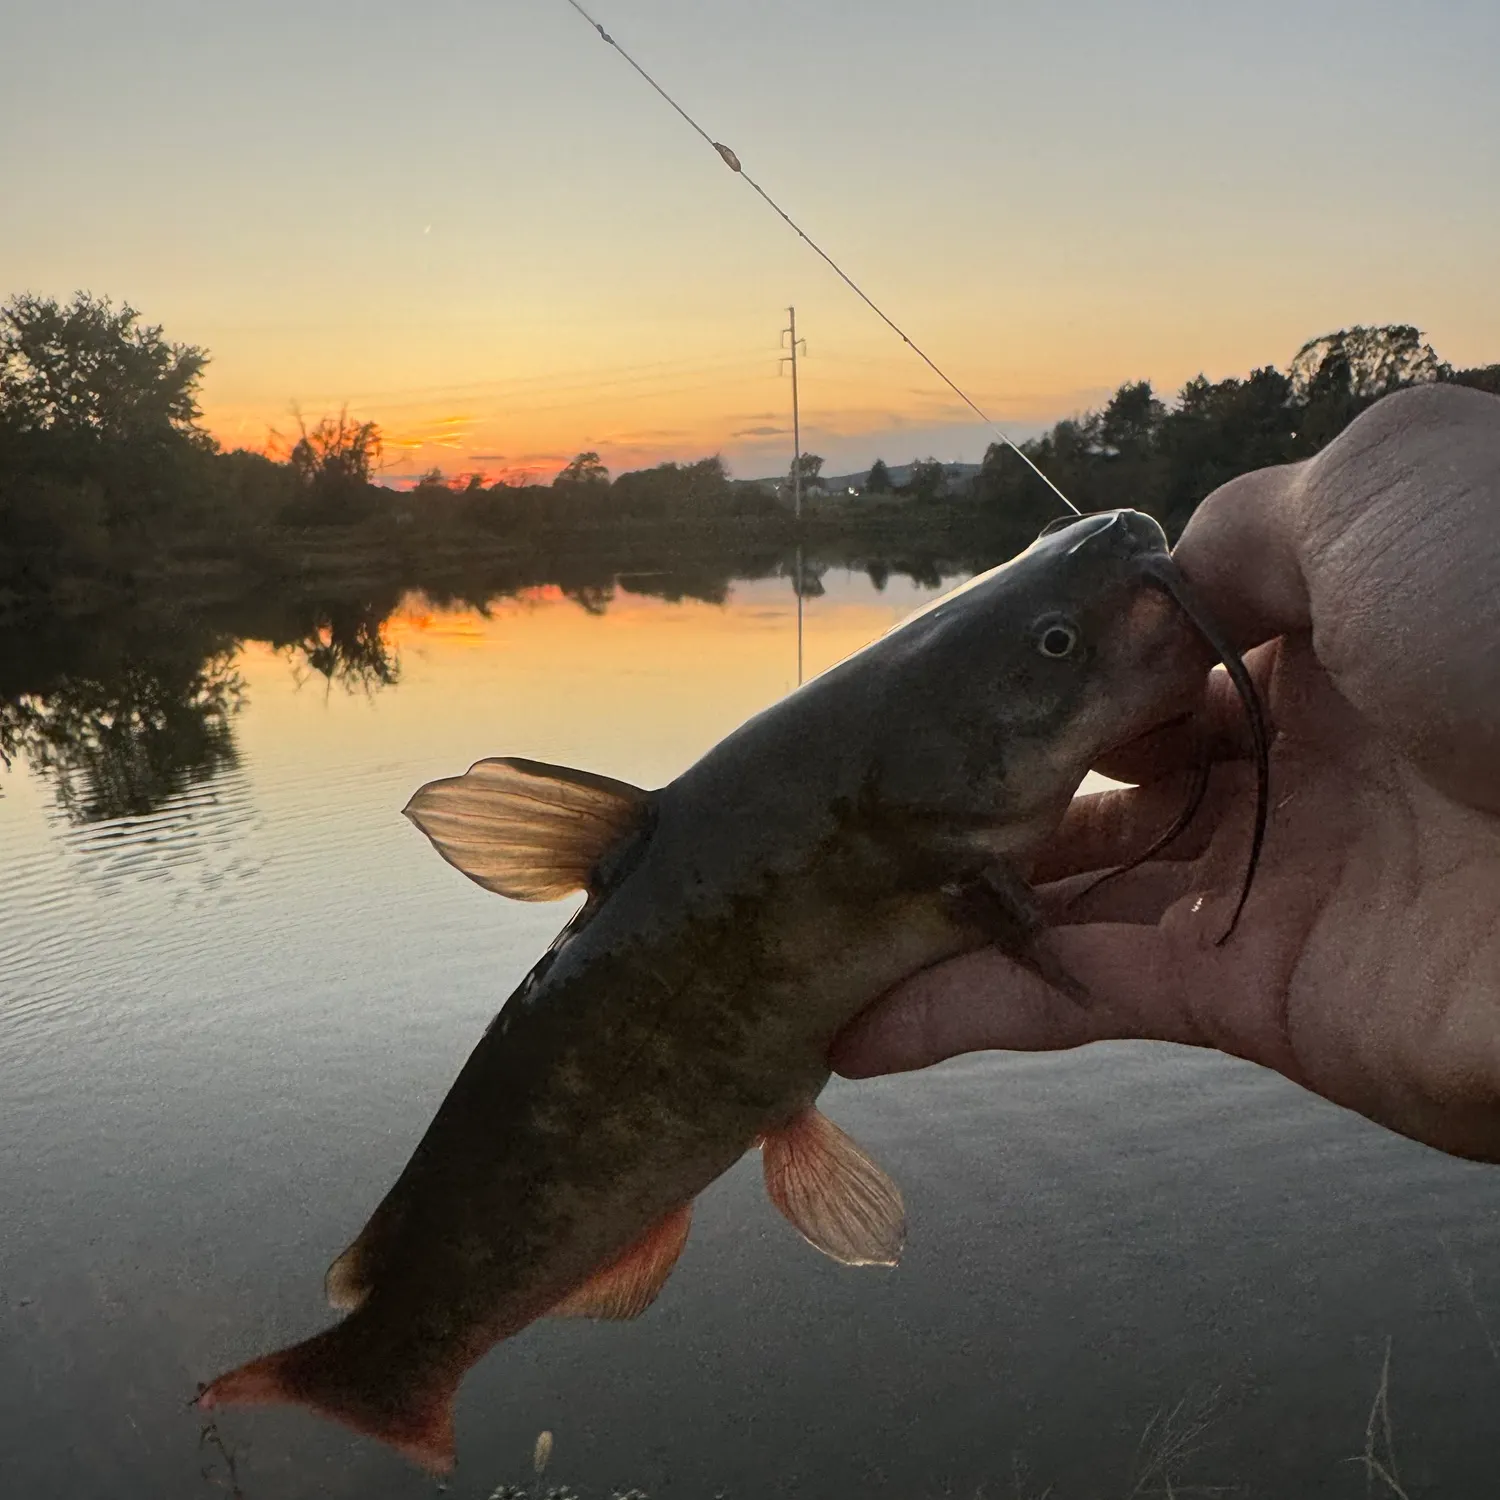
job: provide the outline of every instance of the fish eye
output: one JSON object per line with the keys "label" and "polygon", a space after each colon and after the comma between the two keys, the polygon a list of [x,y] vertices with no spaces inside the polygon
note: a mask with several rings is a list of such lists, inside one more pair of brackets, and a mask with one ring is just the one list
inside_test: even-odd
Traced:
{"label": "fish eye", "polygon": [[1063,659],[1072,655],[1078,647],[1081,637],[1078,627],[1068,618],[1053,616],[1038,621],[1034,628],[1034,636],[1038,652],[1051,659]]}

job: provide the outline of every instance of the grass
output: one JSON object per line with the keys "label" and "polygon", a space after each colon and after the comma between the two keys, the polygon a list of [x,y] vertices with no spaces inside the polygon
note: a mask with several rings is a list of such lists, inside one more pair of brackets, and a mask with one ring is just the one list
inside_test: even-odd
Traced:
{"label": "grass", "polygon": [[1129,1487],[1124,1500],[1140,1500],[1147,1496],[1163,1496],[1167,1500],[1190,1496],[1205,1496],[1232,1493],[1231,1487],[1185,1483],[1181,1472],[1202,1448],[1202,1441],[1212,1424],[1220,1393],[1216,1389],[1194,1405],[1182,1399],[1169,1409],[1159,1409],[1148,1423],[1138,1444]]}
{"label": "grass", "polygon": [[218,1464],[212,1460],[199,1472],[207,1483],[226,1492],[230,1500],[248,1500],[239,1480],[236,1457],[233,1451],[225,1442],[214,1419],[206,1421],[200,1432],[199,1447],[212,1450],[218,1457],[218,1463],[222,1463],[225,1473],[215,1473]]}
{"label": "grass", "polygon": [[1363,1465],[1365,1470],[1367,1495],[1372,1492],[1377,1482],[1384,1487],[1382,1492],[1395,1496],[1399,1500],[1411,1500],[1400,1479],[1395,1450],[1389,1398],[1389,1385],[1392,1342],[1388,1336],[1379,1381],[1367,1421],[1364,1452],[1348,1461]]}

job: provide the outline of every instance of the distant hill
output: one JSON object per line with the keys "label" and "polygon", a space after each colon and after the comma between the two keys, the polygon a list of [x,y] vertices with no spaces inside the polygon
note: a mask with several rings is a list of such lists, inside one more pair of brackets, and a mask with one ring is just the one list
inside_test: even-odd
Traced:
{"label": "distant hill", "polygon": [[[869,472],[869,468],[845,474],[820,476],[814,491],[819,487],[827,494],[847,493],[850,489],[862,493]],[[981,471],[981,464],[955,462],[942,465],[949,477],[950,487],[968,482]],[[908,483],[914,462],[901,465],[888,465],[892,486],[902,486]],[[774,475],[755,481],[763,485],[776,486],[784,481],[786,475]]]}

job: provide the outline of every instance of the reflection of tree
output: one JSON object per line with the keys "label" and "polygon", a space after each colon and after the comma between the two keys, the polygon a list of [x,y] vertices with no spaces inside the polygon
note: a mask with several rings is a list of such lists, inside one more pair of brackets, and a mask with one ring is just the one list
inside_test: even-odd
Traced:
{"label": "reflection of tree", "polygon": [[826,590],[822,580],[828,566],[803,557],[799,551],[796,557],[785,569],[793,584],[794,593],[805,599],[824,597]]}
{"label": "reflection of tree", "polygon": [[673,604],[689,599],[722,606],[729,596],[732,579],[707,567],[697,571],[684,567],[641,574],[621,574],[618,580],[619,587],[626,592],[660,599]]}
{"label": "reflection of tree", "polygon": [[662,544],[621,546],[615,539],[602,539],[596,552],[578,551],[487,571],[481,568],[449,580],[447,587],[426,586],[421,592],[428,604],[440,608],[473,609],[483,613],[494,601],[551,585],[589,614],[604,615],[618,593],[656,598],[674,604],[690,599],[716,605],[726,604],[736,582],[785,577],[803,598],[817,598],[825,592],[824,577],[830,569],[864,571],[880,589],[893,574],[907,576],[919,587],[935,587],[943,579],[980,572],[1024,547],[1032,538],[1025,532],[981,545],[956,545],[939,536],[932,550],[918,549],[898,555],[893,547],[870,550],[835,537],[808,543],[800,549],[752,544],[743,546]]}
{"label": "reflection of tree", "polygon": [[75,825],[150,813],[188,786],[206,781],[238,761],[230,722],[242,703],[243,685],[231,666],[232,654],[224,651],[198,663],[133,661],[108,677],[67,676],[54,680],[44,695],[23,695],[0,703],[0,754],[7,762],[19,752],[52,783],[58,805]]}
{"label": "reflection of tree", "polygon": [[579,585],[570,587],[564,586],[563,593],[590,615],[601,616],[606,613],[614,598],[614,587],[610,585],[601,586],[593,585]]}
{"label": "reflection of tree", "polygon": [[[0,762],[20,755],[51,783],[58,805],[73,824],[154,814],[171,798],[236,766],[233,721],[243,699],[243,685],[233,666],[242,640],[265,641],[292,661],[295,670],[353,690],[377,691],[399,683],[401,666],[384,633],[386,623],[408,595],[396,582],[338,598],[298,585],[270,586],[231,602],[180,608],[138,603],[97,617],[37,616],[0,634]],[[477,608],[551,584],[590,614],[605,615],[619,592],[675,603],[690,599],[723,605],[737,580],[786,578],[803,598],[820,597],[829,568],[864,570],[879,587],[894,572],[926,587],[985,568],[1004,555],[961,548],[903,556],[872,554],[831,541],[795,552],[753,543],[740,548],[634,544],[623,558],[606,547],[542,559],[508,559],[489,567],[469,558],[445,587],[430,586],[424,596],[437,608]]]}
{"label": "reflection of tree", "polygon": [[952,576],[956,571],[977,572],[1003,559],[994,559],[956,570],[935,557],[893,559],[886,566],[886,577],[892,572],[908,577],[915,587],[928,590],[941,588],[945,575]]}
{"label": "reflection of tree", "polygon": [[303,633],[291,640],[277,640],[273,644],[331,683],[337,683],[347,689],[369,691],[393,685],[399,680],[399,663],[383,636],[383,628],[391,610],[383,605],[342,603],[313,610],[311,618],[297,626]]}

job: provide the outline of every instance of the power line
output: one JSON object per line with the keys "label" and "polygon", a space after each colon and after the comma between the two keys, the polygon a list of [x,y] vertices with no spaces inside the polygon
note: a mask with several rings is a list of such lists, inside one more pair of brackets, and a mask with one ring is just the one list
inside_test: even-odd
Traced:
{"label": "power line", "polygon": [[771,208],[900,339],[1010,448],[1073,514],[1080,514],[1078,509],[1036,464],[863,290],[791,217],[744,169],[737,154],[729,147],[715,140],[589,13],[578,0],[566,1],[718,155],[729,168],[746,182]]}

